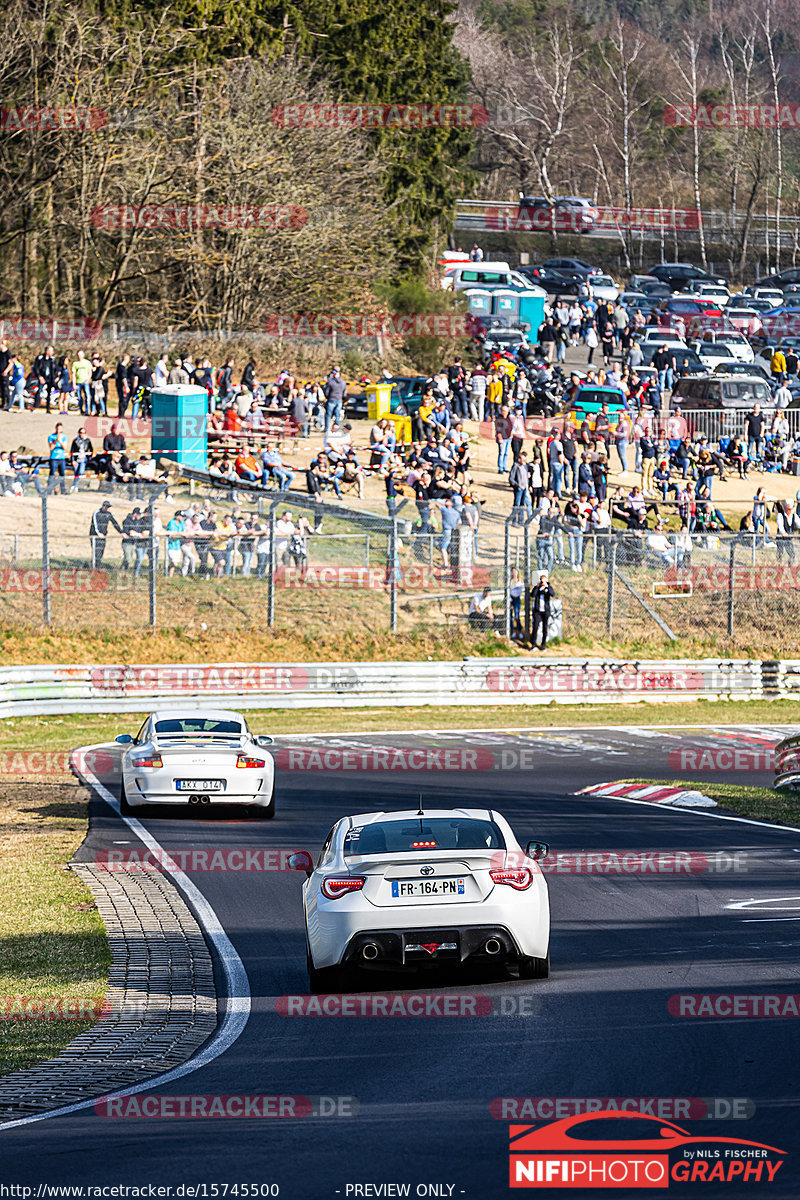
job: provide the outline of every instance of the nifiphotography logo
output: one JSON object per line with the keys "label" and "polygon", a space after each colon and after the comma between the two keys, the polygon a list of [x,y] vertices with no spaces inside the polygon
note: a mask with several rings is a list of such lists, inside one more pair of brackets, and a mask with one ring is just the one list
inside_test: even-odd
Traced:
{"label": "nifiphotography logo", "polygon": [[510,1125],[510,1187],[587,1189],[594,1188],[668,1188],[671,1183],[746,1183],[763,1187],[773,1182],[783,1164],[785,1152],[760,1142],[706,1134],[696,1137],[675,1123],[637,1113],[610,1109],[589,1114],[574,1115],[539,1127],[524,1125]]}

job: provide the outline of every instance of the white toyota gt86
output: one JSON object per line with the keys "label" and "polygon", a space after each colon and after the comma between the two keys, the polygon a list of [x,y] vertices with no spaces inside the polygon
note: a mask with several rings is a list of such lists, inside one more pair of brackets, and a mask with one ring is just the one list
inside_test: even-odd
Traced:
{"label": "white toyota gt86", "polygon": [[438,809],[427,811],[380,812],[344,817],[333,827],[303,887],[309,981],[312,992],[340,990],[351,968],[398,971],[470,963],[509,963],[517,966],[521,978],[545,978],[549,973],[550,916],[547,885],[537,861],[549,851],[545,842],[529,842],[524,852],[502,814],[486,809]]}
{"label": "white toyota gt86", "polygon": [[146,805],[188,806],[216,803],[252,806],[263,818],[273,818],[275,810],[275,773],[273,757],[264,748],[273,743],[269,736],[253,736],[241,714],[226,710],[173,709],[155,712],[148,717],[134,738],[125,733],[115,740],[125,747],[122,757],[121,808],[123,812]]}

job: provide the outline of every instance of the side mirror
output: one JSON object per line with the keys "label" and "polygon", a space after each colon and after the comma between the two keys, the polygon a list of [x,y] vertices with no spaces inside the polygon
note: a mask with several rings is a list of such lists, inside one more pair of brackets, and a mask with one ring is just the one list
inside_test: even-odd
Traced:
{"label": "side mirror", "polygon": [[537,861],[542,858],[547,856],[550,848],[548,843],[541,841],[531,841],[527,844],[526,851],[527,857]]}
{"label": "side mirror", "polygon": [[258,735],[255,740],[258,745],[262,747],[266,747],[272,745],[275,739],[267,735]]}
{"label": "side mirror", "polygon": [[287,861],[287,864],[290,870],[304,871],[307,877],[310,877],[313,872],[313,862],[312,857],[308,851],[300,851],[290,855]]}
{"label": "side mirror", "polygon": [[133,739],[132,735],[128,734],[122,734],[115,737],[115,742],[120,744],[125,745],[133,743]]}

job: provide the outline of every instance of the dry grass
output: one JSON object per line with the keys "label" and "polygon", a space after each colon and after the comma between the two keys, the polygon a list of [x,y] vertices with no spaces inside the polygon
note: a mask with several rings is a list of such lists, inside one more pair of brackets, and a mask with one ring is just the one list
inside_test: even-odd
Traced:
{"label": "dry grass", "polygon": [[[0,996],[4,1005],[7,997],[34,997],[38,999],[104,997],[110,958],[104,928],[88,890],[66,866],[85,835],[87,824],[88,792],[71,782],[0,782],[0,839],[4,848],[0,864]],[[68,1020],[0,1020],[0,1075],[56,1055],[78,1034],[93,1023]]]}

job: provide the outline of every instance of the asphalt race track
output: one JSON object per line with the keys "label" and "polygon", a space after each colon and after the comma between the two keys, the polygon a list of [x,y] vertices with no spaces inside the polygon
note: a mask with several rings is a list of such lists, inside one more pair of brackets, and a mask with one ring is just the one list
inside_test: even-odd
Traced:
{"label": "asphalt race track", "polygon": [[[409,806],[422,790],[429,804],[492,806],[506,814],[523,845],[531,837],[549,841],[552,853],[684,851],[708,857],[718,869],[683,873],[548,873],[553,923],[550,980],[522,982],[513,977],[426,978],[398,989],[491,995],[507,1015],[407,1017],[281,1016],[275,999],[307,992],[300,894],[303,875],[293,872],[188,872],[211,904],[247,968],[253,1011],[240,1039],[207,1067],[152,1092],[162,1095],[286,1095],[357,1097],[358,1115],[296,1119],[105,1119],[91,1109],[0,1131],[1,1181],[36,1188],[41,1184],[131,1186],[182,1185],[220,1185],[278,1183],[283,1200],[332,1200],[336,1197],[403,1194],[384,1190],[353,1191],[353,1185],[409,1184],[409,1194],[492,1200],[508,1195],[508,1122],[492,1116],[491,1103],[502,1097],[571,1098],[681,1098],[749,1101],[747,1119],[686,1119],[681,1110],[661,1110],[694,1135],[749,1139],[782,1149],[787,1156],[773,1183],[670,1183],[669,1196],[800,1196],[800,1018],[672,1016],[667,1001],[677,993],[797,993],[800,932],[800,833],[706,815],[570,794],[587,784],[627,777],[681,777],[678,754],[688,748],[752,748],[778,739],[782,731],[618,728],[516,734],[372,735],[277,742],[275,750],[410,747],[489,751],[494,769],[422,772],[282,769],[278,779],[278,816],[272,823],[201,815],[146,817],[144,824],[164,848],[308,848],[316,855],[334,819],[345,813]],[[106,803],[96,797],[83,858],[135,837]],[[708,777],[768,785],[771,771],[708,772]],[[637,1195],[641,1191],[610,1187],[605,1196]],[[537,1124],[543,1116],[520,1116],[520,1124]],[[734,909],[728,905],[753,900],[763,903]]]}

